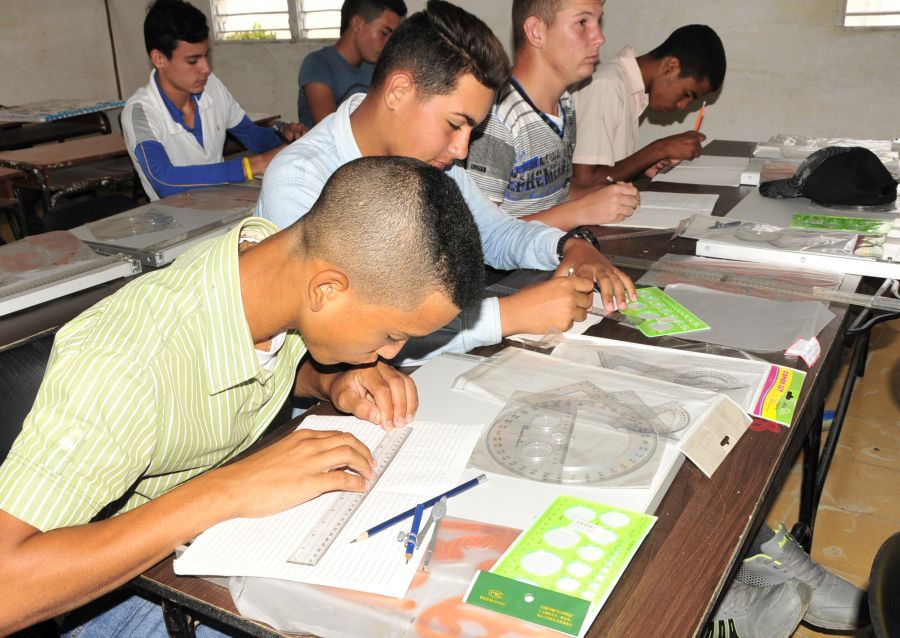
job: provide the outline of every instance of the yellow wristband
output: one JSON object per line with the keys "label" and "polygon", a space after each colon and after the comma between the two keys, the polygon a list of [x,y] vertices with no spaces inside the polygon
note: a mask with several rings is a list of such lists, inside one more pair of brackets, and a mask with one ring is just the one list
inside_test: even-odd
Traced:
{"label": "yellow wristband", "polygon": [[247,181],[252,181],[254,177],[250,164],[249,157],[242,157],[242,163],[245,177]]}

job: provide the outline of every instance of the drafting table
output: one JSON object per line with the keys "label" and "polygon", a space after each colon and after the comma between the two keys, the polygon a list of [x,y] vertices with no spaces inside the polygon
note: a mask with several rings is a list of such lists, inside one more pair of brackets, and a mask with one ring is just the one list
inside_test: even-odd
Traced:
{"label": "drafting table", "polygon": [[[659,520],[629,566],[587,636],[658,635],[662,626],[668,638],[686,638],[699,635],[720,594],[726,589],[746,549],[767,514],[799,451],[821,430],[823,401],[838,375],[842,356],[842,333],[849,319],[846,306],[831,304],[836,317],[818,336],[823,354],[809,373],[792,427],[788,428],[756,421],[709,481],[692,463],[684,463],[656,511]],[[256,636],[280,636],[284,634],[238,616],[228,591],[199,578],[177,577],[172,570],[172,559],[168,557],[132,582],[135,586],[164,598],[171,619],[178,616],[179,608],[189,609],[194,616],[208,616]],[[681,238],[671,241],[662,236],[637,240],[616,240],[603,245],[610,254],[637,254],[651,259],[669,252],[693,255],[693,241]],[[751,190],[747,187],[702,187],[669,184],[651,185],[650,190],[719,193],[716,214],[723,215]],[[635,330],[607,320],[590,329],[587,333],[629,341],[649,342]],[[749,144],[718,144],[706,152],[742,151],[749,157]],[[776,353],[762,357],[774,362],[798,366]],[[602,229],[599,234],[615,234],[622,229]],[[282,434],[293,429],[294,423],[277,429]],[[812,495],[804,492],[807,509]]]}
{"label": "drafting table", "polygon": [[105,111],[122,107],[125,103],[120,100],[103,101],[89,100],[50,100],[42,102],[21,105],[0,109],[0,150],[12,150],[86,135],[110,133],[111,129],[109,118]]}

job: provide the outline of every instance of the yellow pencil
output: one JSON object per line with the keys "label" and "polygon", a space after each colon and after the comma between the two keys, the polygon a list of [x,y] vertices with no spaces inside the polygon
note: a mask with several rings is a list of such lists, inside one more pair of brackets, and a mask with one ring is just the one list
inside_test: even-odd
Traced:
{"label": "yellow pencil", "polygon": [[704,114],[706,102],[705,100],[701,105],[701,109],[699,110],[697,119],[693,131],[698,132],[699,131]]}

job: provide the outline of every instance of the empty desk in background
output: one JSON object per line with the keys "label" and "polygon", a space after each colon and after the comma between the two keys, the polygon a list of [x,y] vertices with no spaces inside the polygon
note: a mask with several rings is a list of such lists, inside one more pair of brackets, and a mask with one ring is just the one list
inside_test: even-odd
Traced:
{"label": "empty desk in background", "polygon": [[119,100],[50,100],[28,104],[0,108],[0,150],[11,150],[93,134],[106,134],[111,132],[110,120],[105,111],[123,107],[125,102]]}
{"label": "empty desk in background", "polygon": [[35,211],[35,192],[42,201],[45,213],[53,210],[61,197],[101,186],[124,182],[135,178],[134,168],[126,151],[123,136],[117,132],[112,134],[78,138],[62,142],[13,151],[0,152],[0,166],[20,170],[27,176],[17,184],[17,191],[30,232],[37,232],[41,230]]}
{"label": "empty desk in background", "polygon": [[[726,589],[748,544],[765,517],[801,448],[821,424],[824,399],[838,375],[842,356],[841,337],[849,316],[847,307],[840,304],[830,305],[836,317],[819,335],[823,355],[809,371],[791,428],[785,428],[766,422],[754,422],[710,480],[689,461],[683,464],[655,512],[659,520],[635,556],[587,635],[593,637],[642,635],[684,638],[699,635],[720,594]],[[260,637],[286,635],[238,616],[228,591],[202,579],[175,576],[171,556],[145,572],[133,584],[178,605]],[[602,244],[608,254],[633,255],[654,259],[666,253],[693,254],[694,241],[682,238],[671,240],[661,237],[614,240]],[[750,191],[749,187],[702,187],[684,184],[653,184],[650,190],[720,194],[714,214],[723,215]],[[635,330],[611,321],[604,321],[588,330],[588,334],[629,341],[654,343]],[[706,151],[749,156],[752,144],[721,143]],[[803,365],[778,353],[764,354],[762,358],[794,367]],[[621,233],[621,228],[599,229],[597,235]],[[290,432],[296,423],[282,425],[278,433]],[[630,271],[635,279],[642,273]]]}

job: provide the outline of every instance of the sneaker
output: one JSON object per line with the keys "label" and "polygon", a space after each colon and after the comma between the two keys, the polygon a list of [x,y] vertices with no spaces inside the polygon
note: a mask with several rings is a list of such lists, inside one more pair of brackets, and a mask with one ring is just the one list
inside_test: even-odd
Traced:
{"label": "sneaker", "polygon": [[762,552],[744,560],[736,576],[737,580],[755,587],[767,587],[796,579],[812,587],[812,600],[802,620],[819,628],[840,631],[850,631],[856,629],[859,610],[862,603],[862,591],[848,581],[830,573],[813,560],[791,536],[782,524],[773,537],[761,545]]}
{"label": "sneaker", "polygon": [[753,587],[736,580],[731,585],[702,633],[702,638],[788,638],[794,632],[808,606],[812,591],[809,586],[798,581],[790,581],[770,587]]}

